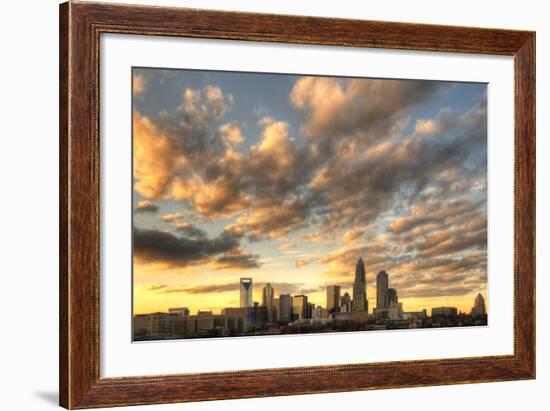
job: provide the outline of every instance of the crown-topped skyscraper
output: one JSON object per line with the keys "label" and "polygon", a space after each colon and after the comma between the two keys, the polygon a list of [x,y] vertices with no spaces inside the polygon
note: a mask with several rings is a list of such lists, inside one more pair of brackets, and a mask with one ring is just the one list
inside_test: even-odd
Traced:
{"label": "crown-topped skyscraper", "polygon": [[474,307],[473,307],[471,311],[471,315],[475,317],[479,316],[483,316],[486,315],[486,311],[485,302],[483,296],[479,293],[478,293],[475,299]]}
{"label": "crown-topped skyscraper", "polygon": [[359,259],[356,265],[355,278],[353,286],[353,300],[352,307],[354,312],[368,311],[368,303],[366,297],[366,282],[365,267],[362,258]]}

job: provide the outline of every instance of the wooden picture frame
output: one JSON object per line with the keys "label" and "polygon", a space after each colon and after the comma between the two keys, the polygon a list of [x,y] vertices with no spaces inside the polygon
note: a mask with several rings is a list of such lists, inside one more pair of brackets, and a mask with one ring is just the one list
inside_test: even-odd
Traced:
{"label": "wooden picture frame", "polygon": [[[69,409],[315,393],[528,379],[535,378],[535,32],[337,19],[210,11],[190,9],[70,2],[60,5],[60,331],[60,405]],[[277,42],[445,52],[477,53],[513,56],[515,76],[515,131],[514,346],[514,355],[468,358],[394,362],[170,375],[147,377],[100,378],[99,365],[99,230],[99,59],[100,37],[101,33],[123,33],[127,34]]]}

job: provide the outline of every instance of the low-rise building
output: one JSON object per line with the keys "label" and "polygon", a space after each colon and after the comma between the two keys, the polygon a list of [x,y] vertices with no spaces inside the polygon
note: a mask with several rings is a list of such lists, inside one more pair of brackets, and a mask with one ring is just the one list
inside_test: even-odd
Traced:
{"label": "low-rise building", "polygon": [[177,316],[177,314],[160,313],[154,313],[150,314],[139,314],[134,316],[133,323],[134,339],[138,340],[143,339],[162,339],[171,338],[173,334],[173,318]]}
{"label": "low-rise building", "polygon": [[423,311],[413,312],[404,312],[403,314],[403,318],[406,319],[419,319],[421,320],[427,318],[427,313],[426,309],[421,310]]}
{"label": "low-rise building", "polygon": [[394,321],[397,320],[401,320],[404,318],[404,314],[403,310],[402,303],[398,303],[392,302],[388,308],[374,308],[374,316],[379,320],[390,320]]}
{"label": "low-rise building", "polygon": [[457,308],[455,307],[435,307],[433,308],[432,309],[432,317],[453,317],[457,315]]}
{"label": "low-rise building", "polygon": [[189,308],[185,307],[176,307],[174,308],[169,308],[168,313],[171,314],[176,314],[180,316],[186,316],[190,315],[190,311]]}

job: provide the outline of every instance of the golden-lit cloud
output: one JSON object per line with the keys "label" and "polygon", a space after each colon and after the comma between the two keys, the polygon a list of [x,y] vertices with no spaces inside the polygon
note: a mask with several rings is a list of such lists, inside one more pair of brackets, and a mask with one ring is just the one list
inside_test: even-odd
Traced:
{"label": "golden-lit cloud", "polygon": [[197,128],[206,127],[213,121],[220,119],[230,110],[234,100],[232,95],[225,95],[219,87],[212,85],[206,85],[203,89],[197,90],[187,88],[182,95],[182,102],[178,109],[184,114],[189,126]]}
{"label": "golden-lit cloud", "polygon": [[133,147],[134,165],[133,174],[136,181],[134,188],[137,192],[150,199],[160,199],[165,194],[174,178],[177,162],[173,155],[176,148],[174,141],[170,139],[167,135],[159,131],[157,127],[146,117],[141,116],[137,111],[134,111],[133,118]]}
{"label": "golden-lit cloud", "polygon": [[284,236],[290,232],[302,227],[306,226],[307,208],[305,201],[301,198],[285,201],[281,203],[274,204],[270,202],[263,202],[255,204],[250,214],[240,216],[236,220],[236,224],[230,228],[243,233],[249,233],[252,237],[257,238],[267,237],[268,238],[278,238]]}
{"label": "golden-lit cloud", "polygon": [[151,291],[156,292],[168,289],[168,285],[164,284],[149,284],[142,286],[142,288],[145,291]]}
{"label": "golden-lit cloud", "polygon": [[380,138],[392,137],[402,132],[407,120],[407,109],[413,105],[421,102],[442,87],[441,82],[415,82],[399,80],[386,80],[342,79],[323,77],[302,77],[294,86],[290,95],[290,101],[296,108],[304,113],[305,119],[303,130],[306,136],[329,138],[336,134],[351,134],[359,132],[371,141]]}
{"label": "golden-lit cloud", "polygon": [[222,177],[210,184],[204,184],[194,187],[194,190],[192,199],[195,210],[204,215],[212,218],[229,216],[241,211],[247,207],[250,201],[247,195],[236,187],[231,185],[231,182]]}
{"label": "golden-lit cloud", "polygon": [[298,268],[304,267],[310,264],[310,259],[305,259],[301,258],[303,259],[297,259],[295,263],[295,266]]}
{"label": "golden-lit cloud", "polygon": [[287,122],[278,121],[266,124],[262,132],[259,144],[252,146],[249,152],[249,161],[252,172],[258,172],[269,173],[269,178],[274,181],[278,181],[293,177],[287,172],[293,169],[297,160],[296,149],[294,144],[289,135],[289,126]]}
{"label": "golden-lit cloud", "polygon": [[145,92],[146,84],[147,84],[145,79],[143,75],[137,74],[133,74],[132,80],[133,86],[133,94],[134,96],[138,96]]}
{"label": "golden-lit cloud", "polygon": [[218,129],[220,134],[223,142],[227,145],[232,146],[237,146],[241,145],[244,141],[244,136],[243,136],[240,128],[236,122],[231,122],[221,125]]}
{"label": "golden-lit cloud", "polygon": [[161,220],[165,222],[176,222],[181,220],[184,216],[184,214],[180,212],[175,212],[177,213],[172,213],[166,214],[161,217]]}
{"label": "golden-lit cloud", "polygon": [[371,281],[375,282],[374,275],[381,270],[386,270],[390,275],[393,285],[399,289],[400,296],[416,297],[464,295],[484,289],[486,282],[486,257],[487,225],[485,212],[478,204],[464,200],[450,202],[431,200],[435,202],[413,207],[414,216],[398,218],[388,225],[388,233],[372,237],[359,246],[351,243],[327,255],[321,257],[320,261],[328,266],[325,275],[330,278],[351,277],[353,270],[352,259],[356,256],[362,256]]}
{"label": "golden-lit cloud", "polygon": [[[305,283],[299,290],[318,289],[320,283],[335,281],[343,285],[352,282],[355,263],[360,255],[365,262],[370,285],[379,270],[387,270],[400,295],[412,299],[467,296],[486,287],[487,222],[486,217],[486,99],[484,95],[469,109],[461,111],[443,108],[431,116],[419,117],[415,110],[430,99],[450,92],[450,83],[421,81],[377,80],[302,77],[296,80],[288,99],[301,123],[299,129],[292,120],[261,113],[251,126],[232,120],[232,110],[240,103],[220,87],[211,84],[199,89],[186,88],[181,94],[181,101],[174,110],[145,116],[134,111],[134,190],[152,205],[168,203],[171,208],[159,219],[165,231],[136,227],[135,259],[139,265],[161,267],[175,271],[195,267],[220,274],[258,269],[278,264],[316,278],[309,287]],[[185,285],[170,292],[192,294],[201,287]],[[224,285],[225,278],[217,283],[211,278],[213,290]],[[270,257],[265,257],[263,247],[270,247]]]}
{"label": "golden-lit cloud", "polygon": [[139,214],[140,213],[155,213],[160,209],[157,205],[152,202],[148,200],[142,200],[138,202],[134,212]]}
{"label": "golden-lit cloud", "polygon": [[360,238],[365,232],[364,228],[360,227],[353,227],[345,232],[342,239],[345,243],[350,244],[352,244],[359,240]]}

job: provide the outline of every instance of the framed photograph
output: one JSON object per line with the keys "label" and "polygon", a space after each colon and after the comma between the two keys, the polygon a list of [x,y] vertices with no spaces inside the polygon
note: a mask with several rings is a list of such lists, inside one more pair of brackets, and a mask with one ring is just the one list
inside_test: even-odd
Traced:
{"label": "framed photograph", "polygon": [[71,2],[60,5],[60,404],[69,409],[528,379],[535,378],[535,32],[211,11],[191,9]]}

